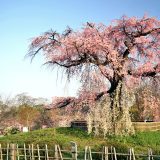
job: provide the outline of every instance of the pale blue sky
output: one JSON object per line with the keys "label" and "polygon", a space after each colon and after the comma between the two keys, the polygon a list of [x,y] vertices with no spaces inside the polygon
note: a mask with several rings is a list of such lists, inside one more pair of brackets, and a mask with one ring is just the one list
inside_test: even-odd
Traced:
{"label": "pale blue sky", "polygon": [[52,98],[50,97],[55,96],[65,96],[69,95],[74,96],[78,87],[77,83],[73,82],[67,86],[65,80],[62,82],[60,78],[56,82],[57,72],[46,68],[41,66],[44,62],[42,57],[38,56],[31,64],[29,59],[24,60],[24,57],[27,52],[29,43],[31,38],[51,29],[61,32],[65,29],[66,26],[76,29],[80,28],[82,24],[88,21],[93,22],[109,24],[113,19],[117,19],[124,15],[142,17],[146,12],[150,16],[154,16],[160,19],[160,0],[0,0],[0,57],[1,61],[0,66],[0,94],[10,95],[14,95],[18,93],[24,92],[28,92],[31,96]]}

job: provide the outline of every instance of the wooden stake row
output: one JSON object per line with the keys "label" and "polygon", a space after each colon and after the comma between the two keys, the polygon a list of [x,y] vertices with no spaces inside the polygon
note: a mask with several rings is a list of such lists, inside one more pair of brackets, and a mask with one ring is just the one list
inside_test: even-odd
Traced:
{"label": "wooden stake row", "polygon": [[[137,157],[137,159],[140,157],[147,157],[148,159],[149,160],[153,160],[153,157],[159,157],[160,159],[160,155],[153,155],[153,153],[151,149],[148,150],[148,154],[144,155],[145,154],[135,154],[133,148],[130,148],[128,153],[117,153],[115,147],[103,147],[103,150],[100,152],[94,152],[92,151],[90,146],[86,146],[84,151],[79,152],[77,149],[77,147],[76,143],[72,142],[71,150],[65,151],[67,150],[61,150],[60,146],[59,145],[55,145],[54,150],[48,149],[48,147],[46,143],[45,148],[41,149],[38,144],[35,146],[32,144],[27,146],[27,148],[25,144],[21,148],[17,145],[19,144],[7,144],[7,147],[5,148],[4,149],[0,143],[0,160],[20,160],[22,156],[24,160],[39,160],[43,159],[48,160],[52,159],[55,160],[66,160],[64,159],[73,160],[78,160],[78,157],[82,152],[81,157],[83,156],[83,160],[93,160],[95,159],[93,155],[96,154],[102,155],[101,156],[100,160],[118,160],[118,159],[120,156],[127,157],[124,159],[129,160],[136,160]],[[71,155],[70,157],[65,157],[66,153],[65,155],[64,152]],[[49,154],[52,153],[52,155]]]}

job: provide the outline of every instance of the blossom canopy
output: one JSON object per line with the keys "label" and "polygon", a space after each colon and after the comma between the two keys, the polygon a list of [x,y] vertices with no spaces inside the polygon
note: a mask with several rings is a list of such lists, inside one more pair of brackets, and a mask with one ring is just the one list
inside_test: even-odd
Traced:
{"label": "blossom canopy", "polygon": [[127,77],[132,77],[136,78],[141,77],[153,77],[157,75],[160,71],[160,21],[153,17],[149,17],[145,16],[141,18],[123,16],[121,19],[115,20],[108,26],[101,24],[88,23],[79,30],[75,31],[68,27],[64,32],[65,33],[60,34],[54,31],[50,31],[45,33],[44,34],[33,39],[30,46],[29,55],[33,57],[42,50],[46,59],[46,63],[55,66],[65,67],[68,77],[82,73],[86,68],[86,66],[92,70],[97,70],[97,73],[101,74],[108,79],[111,85],[110,90],[109,88],[108,93],[112,93],[116,88],[118,84],[121,80],[127,79]]}

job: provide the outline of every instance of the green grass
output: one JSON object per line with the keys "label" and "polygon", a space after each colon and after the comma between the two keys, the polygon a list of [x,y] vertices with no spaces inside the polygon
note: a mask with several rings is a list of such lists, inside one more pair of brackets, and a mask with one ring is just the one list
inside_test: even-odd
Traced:
{"label": "green grass", "polygon": [[151,148],[153,149],[155,153],[160,153],[160,133],[159,131],[153,132],[141,132],[136,134],[132,136],[125,136],[127,137],[119,136],[110,136],[105,139],[98,137],[94,137],[93,135],[89,135],[85,132],[78,129],[66,128],[59,128],[53,129],[55,128],[50,128],[48,129],[47,129],[32,131],[28,133],[20,133],[13,135],[5,136],[0,138],[0,142],[3,146],[4,145],[8,143],[18,143],[19,145],[28,144],[38,144],[41,146],[45,146],[43,145],[48,144],[51,148],[55,144],[59,144],[62,148],[66,148],[66,149],[70,148],[70,141],[73,141],[77,143],[79,149],[84,149],[85,146],[91,146],[94,150],[98,150],[102,148],[102,146],[115,146],[117,149],[117,151],[126,152],[130,147],[134,147],[136,152],[141,152],[147,153],[147,148]]}

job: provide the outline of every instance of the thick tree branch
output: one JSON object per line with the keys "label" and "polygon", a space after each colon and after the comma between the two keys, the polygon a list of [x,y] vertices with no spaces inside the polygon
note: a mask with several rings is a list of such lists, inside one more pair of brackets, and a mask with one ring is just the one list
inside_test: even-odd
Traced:
{"label": "thick tree branch", "polygon": [[141,73],[135,72],[134,72],[130,70],[128,70],[128,75],[131,75],[137,77],[141,77],[139,76],[144,77],[154,77],[158,74],[157,71],[156,71],[159,66],[157,64],[153,69],[155,70],[151,71]]}
{"label": "thick tree branch", "polygon": [[66,64],[60,63],[62,62],[53,61],[49,61],[44,64],[45,65],[46,64],[50,64],[54,65],[55,64],[62,67],[69,68],[75,66],[77,66],[83,63],[84,63],[85,60],[81,59],[80,60],[74,61],[69,61],[67,65],[67,62]]}
{"label": "thick tree branch", "polygon": [[123,54],[123,58],[127,58],[129,54],[130,54],[129,49],[126,49],[124,53]]}
{"label": "thick tree branch", "polygon": [[160,33],[160,28],[155,28],[151,30],[146,32],[137,32],[134,34],[131,35],[135,38],[137,38],[143,36],[148,36],[146,35],[153,33],[151,32],[159,31]]}

